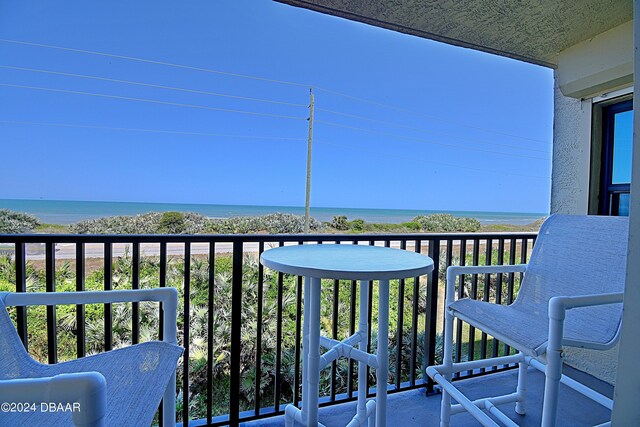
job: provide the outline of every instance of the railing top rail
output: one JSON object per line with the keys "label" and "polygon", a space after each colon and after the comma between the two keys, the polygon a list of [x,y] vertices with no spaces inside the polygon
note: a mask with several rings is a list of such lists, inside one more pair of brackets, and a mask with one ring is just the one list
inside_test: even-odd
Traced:
{"label": "railing top rail", "polygon": [[196,235],[178,234],[174,235],[152,234],[124,234],[120,235],[112,234],[0,234],[0,243],[46,243],[50,242],[59,243],[131,243],[135,242],[146,243],[173,242],[177,243],[220,242],[263,242],[338,241],[342,242],[398,240],[402,241],[421,240],[447,240],[500,238],[507,239],[531,238],[536,236],[538,232],[485,232],[479,233],[467,232],[465,233],[424,233],[402,234],[251,234],[200,234]]}

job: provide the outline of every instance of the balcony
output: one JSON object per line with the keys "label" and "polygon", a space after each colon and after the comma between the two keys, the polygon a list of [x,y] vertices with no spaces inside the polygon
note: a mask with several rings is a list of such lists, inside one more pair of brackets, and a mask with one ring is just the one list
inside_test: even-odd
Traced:
{"label": "balcony", "polygon": [[[285,245],[334,243],[390,246],[428,254],[438,267],[428,276],[391,282],[389,405],[390,421],[402,419],[402,425],[438,425],[440,400],[433,383],[425,380],[424,367],[441,361],[444,299],[444,273],[448,265],[486,265],[526,263],[537,234],[533,233],[460,234],[333,235],[0,235],[0,244],[7,253],[1,263],[0,289],[20,292],[128,289],[175,286],[180,294],[178,335],[185,352],[178,370],[176,419],[184,425],[230,426],[261,426],[282,425],[284,408],[288,403],[301,404],[301,370],[302,278],[269,271],[258,263],[258,255],[268,248]],[[36,359],[51,363],[161,337],[157,307],[139,303],[10,310],[23,343]],[[356,396],[357,373],[354,362],[337,361],[321,375],[321,420],[328,426],[344,425]],[[357,324],[358,301],[356,282],[332,281],[323,282],[322,330],[324,334],[339,340],[353,333]],[[516,297],[521,277],[517,273],[467,276],[457,294],[508,305]],[[459,321],[455,333],[457,362],[507,354],[514,350]],[[496,366],[485,371],[463,372],[458,378],[472,397],[477,390],[498,394],[516,384],[512,366]],[[561,404],[560,425],[590,425],[606,421],[611,412],[569,390]],[[531,372],[529,415],[523,419],[526,425],[539,425],[543,380],[541,375]],[[374,334],[369,343],[375,351],[376,287],[369,297]],[[454,417],[455,425],[477,425],[465,414]],[[592,378],[590,382],[609,395],[611,387]],[[375,394],[375,380],[370,376],[370,395]]]}

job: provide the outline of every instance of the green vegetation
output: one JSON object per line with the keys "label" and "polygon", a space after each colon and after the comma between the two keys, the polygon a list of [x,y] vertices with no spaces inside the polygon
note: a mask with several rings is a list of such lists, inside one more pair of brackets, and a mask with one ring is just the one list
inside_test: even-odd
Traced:
{"label": "green vegetation", "polygon": [[368,223],[362,219],[355,219],[349,222],[346,216],[334,216],[332,221],[326,225],[335,232],[360,233],[420,233],[429,232],[434,233],[457,232],[475,232],[480,230],[481,226],[479,222],[472,218],[464,218],[458,217],[448,214],[434,214],[425,216],[421,215],[414,218],[411,221],[399,224],[387,223]]}
{"label": "green vegetation", "polygon": [[[69,226],[69,232],[76,234],[201,234],[205,233],[216,234],[241,234],[264,233],[272,234],[293,233],[302,233],[304,229],[304,217],[291,214],[276,213],[262,216],[248,217],[237,217],[220,219],[207,217],[196,213],[168,212],[161,213],[153,212],[132,216],[115,216],[82,221]],[[322,231],[323,226],[319,221],[312,219],[309,228],[314,232]]]}
{"label": "green vegetation", "polygon": [[18,234],[31,232],[40,225],[39,219],[32,215],[25,213],[17,212],[6,209],[0,209],[0,234]]}
{"label": "green vegetation", "polygon": [[[209,219],[207,231],[212,233],[229,234],[250,234],[254,233],[271,234],[300,233],[304,233],[305,217],[297,215],[280,213],[276,213],[262,216],[240,217],[236,217],[220,219]],[[324,230],[325,226],[314,218],[310,218],[310,232],[320,232]]]}
{"label": "green vegetation", "polygon": [[[304,233],[305,218],[299,215],[279,213],[260,216],[251,216],[224,218],[209,218],[197,213],[169,212],[152,212],[130,216],[115,216],[82,221],[71,225],[41,224],[37,218],[31,215],[2,209],[0,213],[0,234],[15,234],[31,232],[54,234],[59,233],[82,234],[273,234]],[[487,232],[505,232],[538,231],[543,219],[524,226],[501,224],[482,225],[473,218],[456,217],[449,214],[418,215],[410,221],[403,223],[371,223],[359,218],[350,220],[344,215],[334,216],[331,222],[321,222],[311,217],[310,222],[310,233],[387,233],[391,234],[418,233]]]}
{"label": "green vegetation", "polygon": [[420,231],[427,232],[475,232],[480,230],[481,226],[478,220],[471,218],[462,218],[447,214],[436,214],[432,215],[424,216],[423,215],[415,217],[412,222],[420,225]]}

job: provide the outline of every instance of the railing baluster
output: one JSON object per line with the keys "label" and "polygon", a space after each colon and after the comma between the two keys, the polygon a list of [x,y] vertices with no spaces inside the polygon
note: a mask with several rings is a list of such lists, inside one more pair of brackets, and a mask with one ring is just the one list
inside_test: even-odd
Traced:
{"label": "railing baluster", "polygon": [[[282,376],[281,372],[282,368],[282,332],[283,330],[282,325],[283,319],[282,315],[284,307],[283,306],[283,290],[284,282],[283,273],[278,272],[277,287],[277,302],[276,325],[276,351],[275,370],[274,393],[274,410],[279,412],[282,390]],[[279,246],[283,246],[285,242],[279,242]]]}
{"label": "railing baluster", "polygon": [[[475,360],[475,329],[473,326],[469,326],[468,349],[468,360]],[[472,265],[477,266],[479,262],[479,250],[480,248],[479,239],[473,239]],[[471,280],[472,280],[471,287],[471,298],[477,299],[477,293],[478,275],[473,273]],[[469,375],[473,374],[470,369],[467,373]]]}
{"label": "railing baluster", "polygon": [[[507,296],[507,305],[509,305],[513,302],[514,298],[515,273],[508,273]],[[511,238],[509,245],[509,265],[515,265],[516,260],[517,242],[515,238]],[[505,343],[504,346],[504,351],[505,355],[510,354],[511,350],[510,346]]]}
{"label": "railing baluster", "polygon": [[[140,279],[140,242],[134,242],[132,252],[132,289],[139,289]],[[132,343],[136,345],[139,341],[140,331],[139,302],[132,302]]]}
{"label": "railing baluster", "polygon": [[183,425],[188,425],[189,415],[189,368],[190,346],[190,297],[191,291],[190,287],[191,277],[191,242],[185,242],[184,247],[184,276],[183,315],[183,346],[185,349],[183,355],[183,376],[182,393],[183,399],[182,412],[182,417]]}
{"label": "railing baluster", "polygon": [[[372,335],[373,303],[373,281],[369,282],[368,307],[367,311],[368,315],[368,328],[367,335],[368,339],[367,344],[367,352],[371,354]],[[367,380],[367,392],[366,390],[367,397],[371,396],[370,389],[370,368],[367,364],[366,370]],[[375,246],[375,241],[370,239],[369,244],[371,246]]]}
{"label": "railing baluster", "polygon": [[[349,336],[351,336],[355,333],[356,315],[357,306],[356,305],[357,281],[353,280],[350,283],[350,300],[349,323]],[[353,398],[353,392],[354,372],[355,364],[353,359],[349,359],[348,363],[347,384],[347,394],[349,398]]]}
{"label": "railing baluster", "polygon": [[[462,359],[462,345],[463,323],[461,319],[456,319],[456,340],[455,361],[459,363]],[[466,266],[466,249],[467,239],[461,239],[460,245],[459,266]],[[464,298],[465,280],[465,275],[459,275],[459,283],[457,295],[458,299]],[[456,378],[460,376],[460,372],[456,372],[455,375]]]}
{"label": "railing baluster", "polygon": [[[113,248],[112,243],[104,243],[104,282],[103,286],[105,291],[112,289],[113,282],[112,257]],[[112,349],[112,337],[113,333],[112,316],[112,305],[111,303],[104,304],[104,309],[105,351],[108,351]]]}
{"label": "railing baluster", "polygon": [[[427,338],[425,342],[426,347],[423,368],[425,371],[428,366],[435,365],[437,326],[436,327],[437,319],[438,293],[439,279],[440,255],[440,239],[436,238],[431,238],[429,242],[429,256],[433,260],[434,268],[427,282],[427,312],[425,329],[427,334]],[[432,379],[428,377],[427,387],[427,393],[433,393],[433,388],[434,384]],[[426,372],[423,377],[427,378]]]}
{"label": "railing baluster", "polygon": [[[57,363],[57,329],[56,306],[46,305],[47,319],[48,356],[49,365]],[[47,242],[45,245],[46,261],[45,259],[46,273],[46,292],[55,292],[56,288],[55,277],[55,243],[51,242]]]}
{"label": "railing baluster", "polygon": [[[159,287],[166,287],[167,267],[167,241],[161,241],[159,248]],[[164,319],[163,318],[163,304],[159,302],[159,340],[163,340]],[[159,413],[162,414],[163,410],[163,401],[160,402],[159,409]],[[163,427],[163,417],[159,416],[159,427]]]}
{"label": "railing baluster", "polygon": [[[405,283],[405,279],[399,280],[398,295],[398,302],[397,300],[398,307],[397,320],[396,343],[396,355],[395,378],[395,385],[396,389],[400,389],[402,369],[402,357],[403,335],[404,313],[404,303]],[[406,250],[406,240],[402,240],[400,243],[400,249]]]}
{"label": "railing baluster", "polygon": [[[410,385],[414,386],[416,382],[418,338],[418,321],[419,313],[420,277],[415,277],[414,282],[412,300],[412,329],[411,347],[410,370]],[[417,253],[421,253],[421,240],[415,240],[414,251]]]}
{"label": "railing baluster", "polygon": [[[207,423],[211,423],[213,415],[213,357],[214,359],[213,348],[214,345],[213,340],[215,331],[213,327],[215,300],[214,302],[215,280],[215,241],[209,242],[208,273],[208,303],[207,326],[207,370],[206,374],[207,380]],[[257,391],[256,402],[259,402],[259,394]],[[258,356],[257,370],[260,365]],[[259,381],[256,388],[258,392]],[[259,375],[255,378],[258,382]]]}
{"label": "railing baluster", "polygon": [[[338,279],[333,281],[332,310],[332,339],[338,339],[339,305],[339,283]],[[331,365],[330,393],[330,400],[334,402],[336,397],[337,379],[337,362],[338,361],[334,360]]]}
{"label": "railing baluster", "polygon": [[[503,276],[502,272],[497,274],[496,298],[495,303],[498,304],[502,304]],[[497,265],[504,265],[504,238],[500,238],[498,244],[498,256]],[[500,342],[494,336],[493,341],[492,357],[497,357],[499,354],[499,348]]]}
{"label": "railing baluster", "polygon": [[[77,352],[77,357],[80,358],[85,356],[86,341],[85,332],[85,306],[80,304],[76,306]],[[84,243],[76,243],[76,291],[80,292],[85,290],[85,247]]]}
{"label": "railing baluster", "polygon": [[231,426],[238,426],[240,414],[240,374],[241,366],[240,362],[241,342],[242,312],[242,270],[243,244],[242,240],[233,240],[232,271],[231,333],[230,377],[230,388],[229,419]]}
{"label": "railing baluster", "polygon": [[[484,277],[483,296],[482,300],[485,302],[489,302],[490,290],[490,283],[491,279],[490,274],[485,274]],[[491,263],[493,244],[492,239],[487,239],[485,245],[485,265],[489,266]],[[487,335],[484,331],[481,334],[481,340],[480,359],[486,359],[487,355],[488,345]],[[481,368],[479,372],[485,372],[485,368]]]}
{"label": "railing baluster", "polygon": [[[16,292],[26,292],[26,246],[24,242],[15,242],[15,259],[16,281]],[[25,348],[28,352],[28,334],[27,311],[27,307],[16,307],[16,324],[18,333]]]}

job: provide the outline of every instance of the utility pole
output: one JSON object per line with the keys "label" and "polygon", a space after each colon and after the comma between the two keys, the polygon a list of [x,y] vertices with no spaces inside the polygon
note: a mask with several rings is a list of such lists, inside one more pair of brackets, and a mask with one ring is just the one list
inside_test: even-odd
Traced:
{"label": "utility pole", "polygon": [[311,88],[309,89],[310,97],[308,125],[308,140],[307,163],[306,190],[305,217],[305,233],[308,234],[310,230],[310,201],[311,179],[312,155],[313,122],[314,116],[314,96]]}

